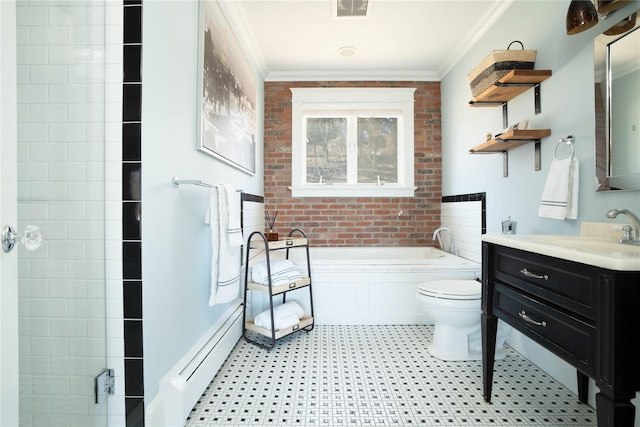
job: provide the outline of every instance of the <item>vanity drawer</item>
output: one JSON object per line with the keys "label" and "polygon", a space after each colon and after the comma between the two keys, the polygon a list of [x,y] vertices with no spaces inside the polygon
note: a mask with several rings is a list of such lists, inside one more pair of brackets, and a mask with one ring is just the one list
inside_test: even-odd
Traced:
{"label": "vanity drawer", "polygon": [[548,300],[561,307],[567,309],[591,320],[595,320],[595,314],[597,297],[597,272],[591,267],[586,265],[582,268],[576,269],[576,264],[559,259],[510,248],[500,247],[495,247],[495,278],[527,293]]}
{"label": "vanity drawer", "polygon": [[578,319],[541,302],[500,284],[496,282],[494,297],[494,311],[496,315],[524,334],[575,366],[588,375],[594,375],[594,368],[596,341],[595,326]]}

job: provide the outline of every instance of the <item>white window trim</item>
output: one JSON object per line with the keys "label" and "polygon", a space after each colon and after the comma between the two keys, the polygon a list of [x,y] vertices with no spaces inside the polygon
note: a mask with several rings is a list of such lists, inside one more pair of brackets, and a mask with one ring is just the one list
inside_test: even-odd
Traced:
{"label": "white window trim", "polygon": [[[415,88],[291,88],[292,96],[292,184],[290,188],[293,197],[413,197],[416,188],[414,184],[414,96]],[[385,183],[381,185],[360,184],[356,185],[338,184],[305,184],[306,169],[305,140],[303,133],[303,115],[306,110],[337,110],[355,107],[365,109],[392,109],[404,111],[399,134],[405,136],[398,142],[398,163],[399,171],[397,184]]]}

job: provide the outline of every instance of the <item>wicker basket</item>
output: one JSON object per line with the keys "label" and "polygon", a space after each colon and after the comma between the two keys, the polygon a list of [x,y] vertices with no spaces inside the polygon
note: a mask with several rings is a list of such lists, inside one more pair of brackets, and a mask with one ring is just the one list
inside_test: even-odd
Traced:
{"label": "wicker basket", "polygon": [[[472,93],[474,97],[478,95],[514,69],[533,69],[536,57],[537,50],[524,50],[523,44],[519,41],[514,41],[509,44],[507,50],[494,50],[479,64],[468,74],[468,78]],[[510,46],[517,42],[523,48],[520,50],[510,50]]]}

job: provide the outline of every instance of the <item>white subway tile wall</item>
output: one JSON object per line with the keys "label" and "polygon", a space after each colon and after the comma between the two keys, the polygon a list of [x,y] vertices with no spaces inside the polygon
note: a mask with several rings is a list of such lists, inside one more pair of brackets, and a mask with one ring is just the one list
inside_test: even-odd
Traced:
{"label": "white subway tile wall", "polygon": [[[482,214],[482,201],[457,201],[455,202],[443,202],[441,208],[441,223],[443,227],[447,227],[453,232],[458,255],[464,258],[480,263],[481,259]],[[446,232],[442,238],[448,239]]]}
{"label": "white subway tile wall", "polygon": [[96,127],[103,139],[102,150],[102,160],[99,164],[104,168],[104,204],[97,210],[98,204],[89,202],[86,206],[88,218],[95,221],[102,221],[104,228],[104,256],[105,282],[100,284],[105,293],[106,327],[106,346],[107,366],[115,371],[115,392],[108,400],[108,426],[125,425],[124,384],[123,300],[122,283],[122,198],[121,194],[122,182],[122,129],[123,9],[122,0],[106,0],[104,10],[104,17],[101,21],[105,26],[102,32],[104,36],[104,68],[106,76],[103,87],[95,86],[87,86],[87,98],[101,101],[104,106],[104,121]]}
{"label": "white subway tile wall", "polygon": [[[44,426],[124,425],[122,275],[121,154],[123,1],[73,2],[62,0],[36,2],[17,0],[18,121],[18,191],[19,231],[31,222],[41,227],[44,239],[41,248],[33,252],[19,248],[20,393],[20,426]],[[93,378],[106,367],[115,368],[119,388],[108,404],[95,405]]]}

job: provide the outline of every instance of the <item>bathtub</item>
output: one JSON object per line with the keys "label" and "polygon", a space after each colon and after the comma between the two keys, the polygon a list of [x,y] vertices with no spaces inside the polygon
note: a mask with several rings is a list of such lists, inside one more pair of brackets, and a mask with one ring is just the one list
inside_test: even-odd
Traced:
{"label": "bathtub", "polygon": [[[310,247],[310,253],[315,322],[319,324],[354,324],[358,325],[383,324],[426,324],[431,323],[422,312],[416,300],[416,286],[422,282],[443,279],[472,279],[479,278],[481,273],[481,264],[448,253],[432,247]],[[292,250],[289,258],[306,274],[305,250]],[[309,310],[309,302],[303,291],[290,293],[291,298],[298,300]]]}

